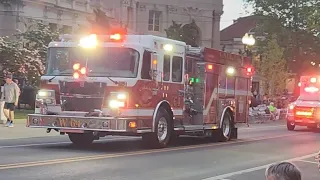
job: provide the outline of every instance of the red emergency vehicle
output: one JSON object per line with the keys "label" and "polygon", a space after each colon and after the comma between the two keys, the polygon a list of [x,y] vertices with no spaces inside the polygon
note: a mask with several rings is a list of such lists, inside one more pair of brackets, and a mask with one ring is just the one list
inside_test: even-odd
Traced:
{"label": "red emergency vehicle", "polygon": [[309,128],[320,128],[320,76],[301,76],[299,84],[300,88],[300,94],[296,101],[290,104],[289,105],[287,113],[287,129],[291,131],[295,129],[295,126],[306,126]]}
{"label": "red emergency vehicle", "polygon": [[142,136],[143,140],[157,147],[166,147],[170,140],[180,135],[206,136],[216,140],[226,141],[237,137],[236,123],[247,123],[248,109],[251,94],[250,89],[253,70],[248,59],[239,55],[232,54],[208,48],[192,48],[182,42],[160,37],[148,35],[129,35],[113,34],[104,36],[90,35],[82,38],[74,36],[63,36],[61,42],[50,42],[48,52],[46,74],[41,77],[41,89],[36,96],[36,113],[28,115],[27,127],[34,128],[46,128],[48,132],[55,130],[62,134],[67,134],[72,142],[79,145],[91,144],[94,140],[107,135]]}

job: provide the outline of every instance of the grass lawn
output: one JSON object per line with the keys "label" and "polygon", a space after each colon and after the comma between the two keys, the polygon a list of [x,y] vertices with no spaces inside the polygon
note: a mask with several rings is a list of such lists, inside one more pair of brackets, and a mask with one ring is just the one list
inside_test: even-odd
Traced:
{"label": "grass lawn", "polygon": [[22,110],[16,109],[15,112],[15,119],[24,119],[24,121],[27,117],[27,114],[31,114],[34,113],[34,110],[30,110],[20,109]]}

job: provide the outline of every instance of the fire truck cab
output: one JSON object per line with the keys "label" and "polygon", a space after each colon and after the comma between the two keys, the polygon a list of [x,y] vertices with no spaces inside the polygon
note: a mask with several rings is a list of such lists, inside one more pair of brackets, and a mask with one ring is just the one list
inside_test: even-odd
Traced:
{"label": "fire truck cab", "polygon": [[48,52],[46,74],[41,77],[41,89],[36,96],[36,108],[34,114],[29,114],[27,120],[27,127],[34,128],[46,128],[48,132],[55,130],[62,135],[67,134],[73,143],[79,145],[88,145],[100,137],[109,135],[140,136],[149,145],[159,148],[166,147],[171,140],[181,135],[203,136],[222,141],[227,141],[233,138],[237,138],[237,130],[236,123],[246,123],[251,94],[250,90],[252,73],[253,70],[248,59],[239,55],[232,54],[208,48],[192,48],[182,42],[160,37],[148,35],[125,35],[117,34],[98,36],[93,34],[82,38],[75,36],[63,36],[60,42],[50,42]]}
{"label": "fire truck cab", "polygon": [[300,88],[300,95],[297,100],[289,105],[287,112],[287,128],[290,132],[295,129],[295,126],[306,126],[311,129],[316,128],[320,128],[320,76],[301,76],[299,84]]}

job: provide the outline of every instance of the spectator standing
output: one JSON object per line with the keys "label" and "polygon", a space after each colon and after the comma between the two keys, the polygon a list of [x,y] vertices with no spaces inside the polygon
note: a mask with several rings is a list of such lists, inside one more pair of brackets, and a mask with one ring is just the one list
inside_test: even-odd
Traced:
{"label": "spectator standing", "polygon": [[18,102],[20,94],[20,89],[16,83],[12,81],[12,75],[6,75],[5,79],[6,83],[4,85],[4,89],[1,100],[2,99],[4,99],[5,102],[4,107],[4,115],[6,116],[7,120],[6,126],[11,127],[13,127],[14,117],[14,112],[15,108],[18,104]]}

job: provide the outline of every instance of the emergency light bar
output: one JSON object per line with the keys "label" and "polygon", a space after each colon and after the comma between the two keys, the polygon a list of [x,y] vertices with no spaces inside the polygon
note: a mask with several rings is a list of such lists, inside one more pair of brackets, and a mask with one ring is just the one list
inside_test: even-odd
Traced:
{"label": "emergency light bar", "polygon": [[[103,35],[95,35],[98,41],[101,42],[110,42],[123,41],[126,35],[125,35],[118,33],[113,33],[115,34]],[[59,36],[59,41],[64,42],[78,42],[82,39],[86,37],[92,36],[95,34],[79,35],[64,34]]]}

